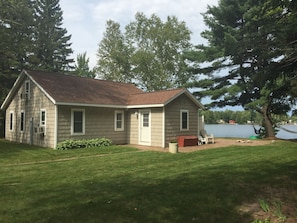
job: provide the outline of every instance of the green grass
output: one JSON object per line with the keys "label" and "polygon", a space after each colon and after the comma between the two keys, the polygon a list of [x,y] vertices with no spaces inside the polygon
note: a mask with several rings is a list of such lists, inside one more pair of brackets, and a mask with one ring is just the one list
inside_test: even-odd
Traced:
{"label": "green grass", "polygon": [[119,146],[101,148],[59,151],[0,141],[0,222],[51,222],[55,223],[62,222],[173,222],[251,222],[256,219],[252,212],[240,210],[249,204],[258,203],[261,199],[267,201],[279,200],[285,209],[280,211],[289,219],[297,220],[297,143],[284,141],[262,146],[249,147],[237,146],[225,148],[175,154],[146,151],[139,151],[135,149]]}

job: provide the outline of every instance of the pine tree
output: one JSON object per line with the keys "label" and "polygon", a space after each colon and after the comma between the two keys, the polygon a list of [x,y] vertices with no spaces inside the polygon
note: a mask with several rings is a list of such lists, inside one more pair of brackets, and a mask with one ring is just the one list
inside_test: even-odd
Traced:
{"label": "pine tree", "polygon": [[59,0],[36,0],[34,7],[35,28],[34,32],[35,50],[35,60],[34,62],[37,68],[42,70],[59,71],[64,71],[74,67],[70,66],[74,61],[73,59],[69,59],[69,55],[73,52],[71,48],[70,49],[71,43],[69,43],[72,35],[67,35],[67,30],[61,27],[63,19],[62,15],[62,11],[59,4]]}
{"label": "pine tree", "polygon": [[0,2],[0,89],[0,101],[2,102],[22,69],[37,69],[57,71],[67,70],[74,60],[67,57],[72,53],[69,41],[71,36],[66,35],[66,29],[61,28],[62,22],[62,12],[60,8],[58,0],[6,0]]}
{"label": "pine tree", "polygon": [[8,93],[15,80],[22,69],[30,67],[29,59],[32,54],[33,46],[32,41],[32,30],[33,24],[32,9],[31,0],[7,0],[3,1],[0,1],[0,70],[0,105]]}
{"label": "pine tree", "polygon": [[[218,6],[208,7],[207,11],[204,15],[205,24],[210,28],[203,32],[202,36],[208,40],[208,46],[201,45],[197,47],[197,51],[191,54],[191,58],[200,63],[208,62],[206,66],[194,70],[198,73],[202,73],[208,77],[202,76],[192,85],[200,90],[194,93],[201,96],[210,96],[213,101],[212,106],[216,106],[223,107],[227,105],[241,105],[246,109],[254,110],[260,113],[263,118],[263,126],[266,131],[266,137],[274,137],[273,121],[272,114],[283,114],[290,110],[290,106],[296,102],[292,92],[292,84],[296,78],[296,57],[294,60],[294,54],[296,47],[296,31],[289,32],[289,30],[296,26],[296,4],[291,1],[285,1],[263,0],[256,1],[252,0],[220,0]],[[217,74],[223,69],[226,69],[224,73]],[[292,37],[292,41],[288,42],[288,37]]]}

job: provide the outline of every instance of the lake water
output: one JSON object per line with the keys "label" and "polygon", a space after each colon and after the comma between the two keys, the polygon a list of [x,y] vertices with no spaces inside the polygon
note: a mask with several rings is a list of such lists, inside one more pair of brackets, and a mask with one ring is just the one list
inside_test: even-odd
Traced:
{"label": "lake water", "polygon": [[[252,125],[242,125],[216,124],[205,124],[205,128],[208,134],[209,134],[213,133],[215,137],[227,137],[244,138],[248,138],[253,135],[256,135],[254,131],[254,129]],[[282,127],[288,130],[296,132],[296,133],[291,133],[286,131],[282,129],[280,129],[276,136],[277,137],[283,139],[297,139],[297,129],[297,125],[283,125]],[[256,130],[257,129],[261,128],[259,126],[255,126]]]}

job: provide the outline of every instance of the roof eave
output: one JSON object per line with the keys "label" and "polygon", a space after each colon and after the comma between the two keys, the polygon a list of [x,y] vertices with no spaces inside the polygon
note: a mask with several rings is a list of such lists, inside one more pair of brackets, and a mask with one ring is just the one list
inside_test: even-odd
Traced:
{"label": "roof eave", "polygon": [[125,107],[129,109],[142,108],[152,108],[163,107],[166,105],[162,104],[144,104],[140,105],[129,105]]}
{"label": "roof eave", "polygon": [[166,106],[163,104],[149,104],[131,105],[112,105],[102,104],[82,103],[64,102],[57,102],[54,104],[62,106],[74,106],[89,107],[93,107],[110,108],[127,109],[144,108],[152,108],[162,107]]}
{"label": "roof eave", "polygon": [[125,109],[128,107],[124,105],[115,105],[99,104],[85,103],[81,103],[65,102],[57,102],[54,104],[62,106],[74,106],[89,107],[93,107],[110,108],[120,108]]}

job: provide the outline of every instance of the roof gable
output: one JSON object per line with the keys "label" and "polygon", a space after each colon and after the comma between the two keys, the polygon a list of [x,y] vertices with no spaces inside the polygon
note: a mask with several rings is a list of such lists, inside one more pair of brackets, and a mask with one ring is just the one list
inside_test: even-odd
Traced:
{"label": "roof gable", "polygon": [[1,106],[1,110],[2,110],[6,109],[8,105],[12,99],[19,88],[21,84],[24,79],[25,76],[23,72],[18,76],[18,77],[14,83],[13,86],[9,92]]}
{"label": "roof gable", "polygon": [[197,100],[188,90],[182,88],[180,89],[176,89],[159,91],[151,92],[144,92],[140,94],[135,94],[130,96],[130,99],[128,105],[130,107],[135,107],[143,105],[159,107],[161,106],[165,106],[178,97],[183,94],[184,94],[192,100],[196,106],[200,108],[204,108],[204,106],[200,103]]}
{"label": "roof gable", "polygon": [[164,104],[173,97],[183,91],[185,90],[181,89],[176,89],[174,90],[169,90],[150,92],[145,92],[138,94],[131,95],[129,99],[128,105],[139,105],[148,104],[153,105],[153,104],[157,105],[160,104]]}

